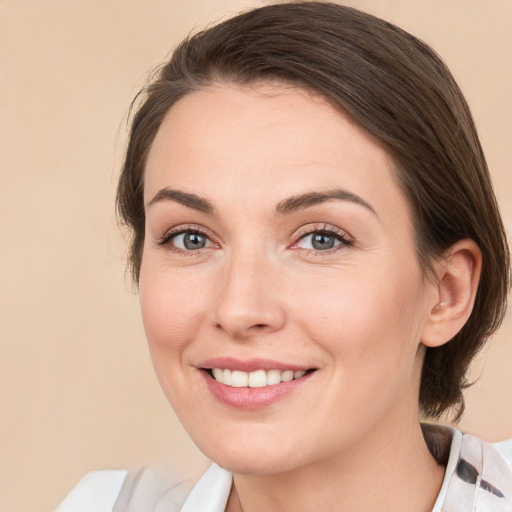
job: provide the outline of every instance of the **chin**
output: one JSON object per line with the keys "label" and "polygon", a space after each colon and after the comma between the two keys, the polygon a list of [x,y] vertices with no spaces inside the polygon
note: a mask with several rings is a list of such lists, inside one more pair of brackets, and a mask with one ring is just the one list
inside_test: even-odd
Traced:
{"label": "chin", "polygon": [[300,465],[295,461],[293,461],[286,457],[281,456],[273,457],[264,457],[260,454],[243,454],[245,453],[233,454],[223,453],[221,454],[214,454],[216,458],[208,457],[214,462],[231,473],[241,474],[264,475],[282,474],[295,469]]}
{"label": "chin", "polygon": [[194,442],[207,457],[221,467],[233,473],[244,474],[279,474],[295,469],[302,464],[297,458],[298,450],[293,448],[289,442],[275,436],[270,440],[264,436],[258,440],[247,436],[247,438],[237,439],[229,438],[221,440],[217,439],[215,443],[201,441],[193,438]]}

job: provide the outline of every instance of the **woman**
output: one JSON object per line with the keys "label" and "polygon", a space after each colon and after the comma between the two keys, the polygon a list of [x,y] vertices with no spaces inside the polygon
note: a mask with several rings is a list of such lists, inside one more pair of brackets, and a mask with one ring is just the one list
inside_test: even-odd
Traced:
{"label": "woman", "polygon": [[394,26],[356,10],[332,4],[308,2],[268,6],[240,15],[185,40],[145,91],[135,116],[117,194],[120,216],[133,231],[129,264],[139,289],[143,320],[153,361],[164,392],[195,443],[215,463],[190,492],[177,480],[161,478],[147,472],[99,474],[80,486],[60,510],[72,510],[71,500],[81,500],[96,485],[107,486],[110,494],[103,505],[113,510],[251,511],[304,510],[512,511],[511,444],[496,447],[457,431],[420,423],[419,417],[434,419],[451,410],[457,420],[464,410],[462,391],[469,362],[502,321],[509,284],[509,254],[504,230],[473,121],[462,94],[441,60],[422,42]]}

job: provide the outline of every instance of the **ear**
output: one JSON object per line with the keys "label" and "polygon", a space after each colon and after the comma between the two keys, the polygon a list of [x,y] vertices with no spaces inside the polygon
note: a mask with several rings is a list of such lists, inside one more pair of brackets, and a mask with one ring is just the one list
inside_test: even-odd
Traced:
{"label": "ear", "polygon": [[479,282],[482,264],[482,255],[478,246],[472,239],[463,239],[456,243],[446,251],[442,259],[438,260],[434,265],[438,281],[430,283],[427,304],[427,313],[421,340],[423,345],[430,347],[438,347],[448,342],[457,334],[467,321],[472,311]]}

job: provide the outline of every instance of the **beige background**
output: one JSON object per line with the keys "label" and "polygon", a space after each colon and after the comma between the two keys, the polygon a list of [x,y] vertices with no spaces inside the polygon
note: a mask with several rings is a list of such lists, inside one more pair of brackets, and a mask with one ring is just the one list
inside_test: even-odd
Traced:
{"label": "beige background", "polygon": [[[0,102],[1,156],[0,243],[1,247],[0,442],[0,508],[2,512],[51,511],[80,476],[93,468],[126,467],[156,460],[171,460],[189,473],[202,463],[161,394],[147,354],[136,299],[124,277],[123,246],[113,215],[114,188],[126,132],[124,124],[129,103],[147,74],[189,30],[257,2],[238,0],[0,0]],[[346,2],[394,21],[432,44],[448,62],[472,106],[508,226],[512,226],[512,30],[512,0],[355,0]],[[492,440],[512,435],[512,323],[510,319],[474,368],[475,378],[486,368],[477,385],[468,392],[468,412],[461,426]]]}

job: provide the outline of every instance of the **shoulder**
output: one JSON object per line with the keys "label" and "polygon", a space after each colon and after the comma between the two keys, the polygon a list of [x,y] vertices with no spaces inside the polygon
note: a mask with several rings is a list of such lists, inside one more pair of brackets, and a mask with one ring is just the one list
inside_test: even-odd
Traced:
{"label": "shoulder", "polygon": [[115,503],[128,474],[128,470],[103,470],[87,473],[71,491],[56,510],[56,512],[112,512]]}
{"label": "shoulder", "polygon": [[132,470],[109,470],[93,471],[85,475],[71,491],[60,505],[55,512],[152,512],[156,510],[164,510],[168,512],[175,512],[179,511],[194,484],[194,480],[181,477],[169,469],[160,467],[149,467]]}
{"label": "shoulder", "polygon": [[490,443],[472,435],[464,434],[457,456],[452,458],[454,465],[443,510],[459,510],[458,506],[464,503],[468,509],[477,512],[510,512],[512,508],[512,440],[505,441],[500,443]]}
{"label": "shoulder", "polygon": [[494,443],[494,447],[512,469],[512,439],[510,439],[505,441]]}

